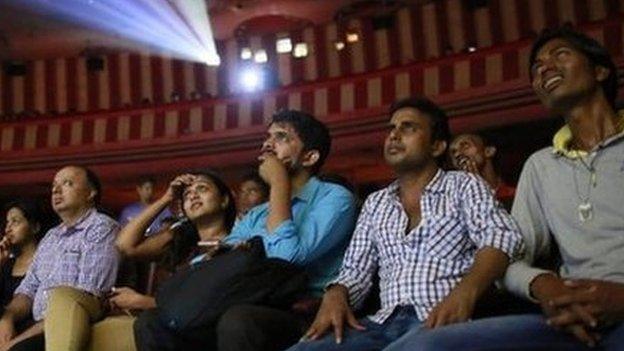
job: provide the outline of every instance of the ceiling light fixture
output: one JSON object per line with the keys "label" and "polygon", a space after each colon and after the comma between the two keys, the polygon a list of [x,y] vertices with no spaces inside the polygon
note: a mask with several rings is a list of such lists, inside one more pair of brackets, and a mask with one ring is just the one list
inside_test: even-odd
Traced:
{"label": "ceiling light fixture", "polygon": [[245,47],[241,49],[240,58],[243,60],[247,60],[251,59],[253,55],[251,49],[247,47]]}
{"label": "ceiling light fixture", "polygon": [[302,42],[303,43],[297,43],[294,48],[293,55],[296,58],[303,58],[308,56],[308,48],[307,44]]}
{"label": "ceiling light fixture", "polygon": [[254,55],[254,61],[257,63],[266,63],[268,60],[268,56],[266,50],[263,49],[257,50]]}
{"label": "ceiling light fixture", "polygon": [[290,38],[281,38],[276,41],[276,49],[277,53],[290,53],[293,49],[292,42]]}
{"label": "ceiling light fixture", "polygon": [[349,43],[354,43],[359,41],[359,34],[356,32],[347,32],[346,35],[346,42]]}

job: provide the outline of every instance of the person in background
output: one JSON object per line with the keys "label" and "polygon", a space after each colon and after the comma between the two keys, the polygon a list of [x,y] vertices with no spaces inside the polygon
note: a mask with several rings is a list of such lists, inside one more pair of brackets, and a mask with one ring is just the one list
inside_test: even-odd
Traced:
{"label": "person in background", "polygon": [[[144,261],[140,262],[127,258],[123,258],[119,270],[118,278],[116,285],[128,286],[145,293],[149,293],[153,286],[151,279],[157,269],[157,264],[154,262]],[[145,176],[140,178],[136,185],[136,191],[139,201],[126,206],[122,211],[119,217],[119,222],[122,228],[138,215],[153,202],[153,198],[155,182],[154,178]],[[144,235],[149,236],[156,234],[164,227],[166,219],[173,216],[169,207],[165,207],[158,215],[154,217],[151,223],[145,228]]]}
{"label": "person in background", "polygon": [[498,150],[494,144],[482,135],[474,133],[466,133],[455,136],[452,140],[449,147],[449,158],[454,169],[469,172],[481,176],[490,186],[493,190],[497,199],[509,210],[513,201],[515,194],[515,187],[506,183],[499,174],[497,169],[496,160]]}
{"label": "person in background", "polygon": [[238,209],[237,220],[239,220],[250,211],[249,210],[267,201],[269,194],[269,187],[256,171],[252,171],[244,176],[240,184],[238,192],[237,205]]}
{"label": "person in background", "polygon": [[[126,206],[122,211],[119,217],[119,223],[122,228],[124,226],[151,204],[153,200],[155,181],[153,177],[141,177],[138,182],[135,189],[139,199],[139,201]],[[164,219],[172,215],[168,208],[163,208],[161,212],[152,221],[145,231],[145,235],[148,236],[157,232],[161,228],[163,219]]]}

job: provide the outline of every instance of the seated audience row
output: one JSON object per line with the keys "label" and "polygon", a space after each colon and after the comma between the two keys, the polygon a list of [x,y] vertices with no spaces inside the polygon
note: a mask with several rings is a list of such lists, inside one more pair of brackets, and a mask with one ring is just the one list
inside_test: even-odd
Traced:
{"label": "seated audience row", "polygon": [[[368,196],[358,217],[355,195],[347,188],[317,176],[332,146],[328,128],[310,114],[289,110],[275,113],[259,155],[258,177],[246,178],[241,187],[237,217],[235,199],[223,180],[211,172],[184,174],[174,178],[163,195],[153,202],[146,188],[140,207],[121,228],[114,220],[96,210],[102,190],[95,174],[82,166],[63,167],[52,182],[52,207],[62,222],[48,231],[34,254],[37,234],[43,229],[37,215],[27,205],[15,204],[8,207],[5,236],[0,242],[3,294],[18,284],[19,276],[28,270],[11,300],[6,302],[0,320],[0,350],[287,350],[377,350],[584,349],[589,345],[617,351],[624,337],[623,211],[617,209],[623,199],[622,157],[624,118],[616,114],[617,70],[607,51],[595,41],[566,27],[543,33],[531,49],[530,74],[535,93],[552,113],[565,117],[566,124],[555,136],[552,146],[533,154],[524,166],[510,215],[500,204],[513,197],[514,189],[503,182],[493,162],[497,150],[479,135],[465,134],[450,140],[448,119],[444,111],[428,99],[415,97],[397,101],[390,108],[383,156],[398,178],[388,186]],[[221,262],[225,254],[250,252],[258,237],[267,259],[303,269],[308,280],[305,290],[293,294],[293,303],[281,307],[258,299],[240,300],[224,307],[216,319],[183,330],[162,308],[169,303],[126,287],[113,287],[120,258],[163,262],[178,272],[171,279],[191,279],[187,273]],[[488,303],[497,281],[507,290],[540,306],[543,312],[478,318],[478,303]],[[368,316],[357,318],[357,310],[378,283],[380,305]],[[162,212],[179,200],[183,217],[149,229]],[[446,156],[457,171],[445,171],[439,165]],[[227,275],[234,267],[218,267],[229,280],[241,278]],[[559,262],[559,267],[540,266],[542,262]],[[252,206],[265,194],[267,203]],[[231,299],[246,292],[236,290]],[[215,301],[199,301],[207,307]]]}
{"label": "seated audience row", "polygon": [[[578,350],[597,345],[606,350],[620,350],[624,336],[624,277],[622,269],[623,214],[621,209],[623,182],[621,160],[624,132],[624,120],[614,109],[617,92],[617,70],[607,51],[594,40],[564,28],[543,33],[534,45],[530,56],[532,84],[539,98],[551,112],[565,117],[566,125],[555,135],[553,146],[537,152],[525,163],[512,211],[524,239],[526,251],[521,259],[512,261],[510,266],[502,271],[505,286],[513,292],[542,306],[543,314],[527,314],[496,317],[465,322],[473,312],[474,302],[481,290],[473,286],[467,293],[465,281],[474,282],[473,276],[488,270],[478,269],[478,252],[471,269],[451,291],[432,296],[447,296],[414,319],[419,307],[432,299],[414,298],[409,294],[435,293],[435,276],[427,272],[431,264],[412,273],[388,274],[401,265],[419,265],[422,258],[384,265],[384,255],[408,244],[409,235],[397,244],[383,238],[384,230],[379,228],[379,223],[366,223],[362,216],[339,277],[327,291],[317,318],[305,335],[304,340],[290,350],[487,350],[496,349],[533,350],[537,349]],[[358,321],[351,315],[350,306],[369,289],[370,273],[378,261],[380,267],[382,310],[369,319]],[[464,246],[446,244],[441,251],[425,244],[422,249],[427,257],[443,251],[439,265],[447,264]],[[533,266],[546,259],[552,260],[553,247],[559,249],[561,262],[558,270],[549,270]],[[386,142],[386,159],[395,149],[408,153],[400,137],[392,147],[392,135],[398,128],[395,124]],[[435,134],[430,133],[424,150],[435,150]],[[332,329],[335,335],[316,341],[327,329]],[[487,211],[478,210],[479,222],[487,221]],[[447,268],[434,270],[445,277],[454,271]],[[374,216],[383,202],[373,201]],[[465,219],[473,212],[464,210],[457,217]],[[437,205],[452,213],[447,201]],[[449,223],[430,215],[438,225]],[[384,314],[384,303],[394,305]],[[415,192],[424,197],[433,191]],[[392,116],[395,121],[401,118],[401,113]],[[428,224],[425,215],[420,226]],[[435,243],[448,240],[448,234]],[[423,211],[428,201],[421,201]],[[500,267],[488,266],[491,272]],[[388,285],[382,281],[388,275]],[[417,116],[420,110],[411,110]]]}

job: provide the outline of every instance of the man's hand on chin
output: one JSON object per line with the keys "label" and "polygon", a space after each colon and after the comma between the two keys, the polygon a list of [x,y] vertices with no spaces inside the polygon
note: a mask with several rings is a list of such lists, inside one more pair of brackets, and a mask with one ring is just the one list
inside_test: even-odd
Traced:
{"label": "man's hand on chin", "polygon": [[288,182],[288,174],[287,169],[284,163],[280,160],[273,153],[265,152],[258,158],[261,162],[258,170],[259,174],[264,181],[271,186],[278,184],[282,182]]}

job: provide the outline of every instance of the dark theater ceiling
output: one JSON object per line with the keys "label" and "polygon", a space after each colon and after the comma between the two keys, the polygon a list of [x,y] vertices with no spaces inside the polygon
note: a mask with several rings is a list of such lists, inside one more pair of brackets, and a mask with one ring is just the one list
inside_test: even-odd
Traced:
{"label": "dark theater ceiling", "polygon": [[[363,17],[392,11],[404,5],[432,2],[432,0],[206,0],[212,24],[215,39],[220,40],[259,34],[274,33],[296,29],[311,25],[327,23],[333,20],[342,20],[354,17]],[[133,45],[123,38],[106,35],[77,24],[60,20],[24,7],[24,0],[1,0],[0,5],[0,60],[23,60],[69,56],[119,46],[127,47]],[[85,2],[89,4],[107,0],[57,0],[68,1]],[[52,0],[33,0],[45,3]],[[127,0],[128,4],[140,0]],[[179,0],[161,0],[165,1],[181,1]]]}

